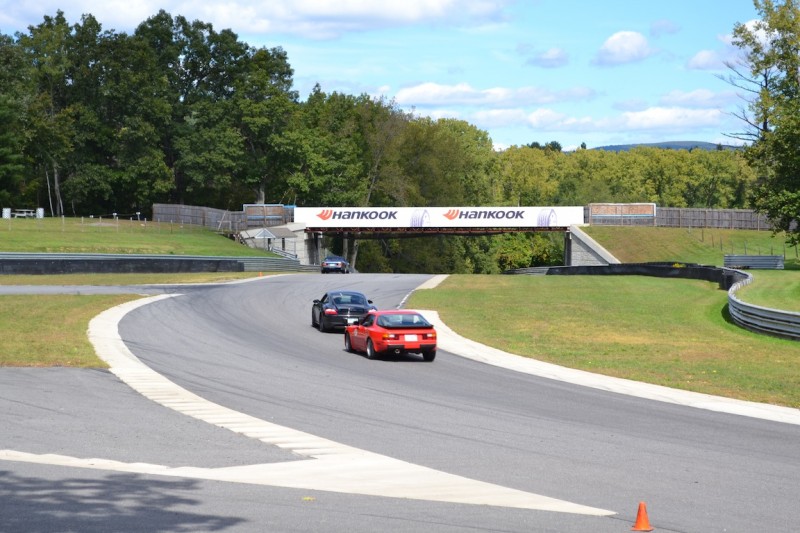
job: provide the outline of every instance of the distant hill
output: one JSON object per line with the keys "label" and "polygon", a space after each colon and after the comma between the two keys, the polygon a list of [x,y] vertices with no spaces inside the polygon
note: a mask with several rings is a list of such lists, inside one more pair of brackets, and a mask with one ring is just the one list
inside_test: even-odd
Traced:
{"label": "distant hill", "polygon": [[601,150],[618,152],[621,151],[627,151],[636,147],[647,147],[678,150],[689,150],[696,149],[712,151],[718,150],[720,146],[724,150],[737,150],[742,148],[738,146],[728,145],[721,145],[714,143],[694,141],[673,141],[669,142],[614,145],[604,146],[593,148],[595,150]]}

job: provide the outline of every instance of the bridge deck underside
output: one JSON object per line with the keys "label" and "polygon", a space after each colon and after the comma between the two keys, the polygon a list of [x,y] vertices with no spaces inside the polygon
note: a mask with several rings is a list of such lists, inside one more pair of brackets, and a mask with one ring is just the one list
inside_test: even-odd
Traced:
{"label": "bridge deck underside", "polygon": [[445,235],[475,236],[519,232],[564,232],[569,231],[569,227],[472,227],[464,228],[442,227],[396,228],[397,227],[379,228],[339,227],[322,227],[318,228],[305,228],[305,233],[319,233],[345,235],[361,238],[394,238]]}

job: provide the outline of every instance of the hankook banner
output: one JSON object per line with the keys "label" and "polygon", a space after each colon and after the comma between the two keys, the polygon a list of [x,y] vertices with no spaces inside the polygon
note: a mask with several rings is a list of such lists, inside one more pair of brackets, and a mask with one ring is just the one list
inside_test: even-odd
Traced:
{"label": "hankook banner", "polygon": [[562,227],[584,223],[584,207],[580,206],[560,207],[436,207],[418,208],[412,207],[390,208],[385,207],[365,208],[336,207],[332,208],[316,207],[294,207],[294,221],[305,224],[306,228],[420,228],[424,227],[447,228],[494,228],[511,227],[515,228]]}

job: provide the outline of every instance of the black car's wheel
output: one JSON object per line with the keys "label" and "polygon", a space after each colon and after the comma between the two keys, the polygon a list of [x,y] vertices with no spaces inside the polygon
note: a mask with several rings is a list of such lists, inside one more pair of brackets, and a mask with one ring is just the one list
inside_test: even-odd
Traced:
{"label": "black car's wheel", "polygon": [[320,313],[318,320],[318,328],[320,332],[326,332],[328,328],[326,327],[322,313]]}
{"label": "black car's wheel", "polygon": [[344,335],[344,341],[345,349],[348,353],[353,351],[351,343],[350,335],[346,332]]}
{"label": "black car's wheel", "polygon": [[312,327],[316,328],[318,326],[316,318],[316,315],[312,309],[311,323]]}
{"label": "black car's wheel", "polygon": [[425,362],[433,362],[436,356],[436,350],[429,350],[422,353],[422,356]]}
{"label": "black car's wheel", "polygon": [[377,354],[374,348],[374,346],[371,340],[372,339],[368,339],[366,347],[366,354],[367,358],[373,360],[377,358]]}

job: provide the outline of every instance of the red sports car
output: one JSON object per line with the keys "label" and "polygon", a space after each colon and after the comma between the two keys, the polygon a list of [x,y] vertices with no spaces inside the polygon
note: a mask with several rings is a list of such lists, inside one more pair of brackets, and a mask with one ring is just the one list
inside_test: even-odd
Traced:
{"label": "red sports car", "polygon": [[437,335],[433,325],[426,320],[420,313],[410,310],[380,310],[370,312],[357,324],[348,325],[345,330],[344,339],[345,349],[350,352],[356,351],[365,352],[369,359],[374,359],[381,355],[390,354],[420,353],[424,360],[429,362],[435,360],[437,344]]}

